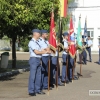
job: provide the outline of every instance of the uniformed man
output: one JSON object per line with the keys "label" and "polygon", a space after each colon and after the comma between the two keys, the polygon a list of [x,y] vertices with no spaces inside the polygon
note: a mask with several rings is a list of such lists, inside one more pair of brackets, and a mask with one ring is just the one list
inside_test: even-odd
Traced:
{"label": "uniformed man", "polygon": [[[54,85],[52,84],[56,84],[56,78],[57,76],[56,77],[57,73],[57,66],[58,68],[58,84],[57,82],[58,86],[63,86],[62,82],[61,84],[60,73],[60,66],[58,60],[58,49],[55,54],[51,54],[51,59],[50,63],[51,61],[50,66],[50,85],[53,89]],[[55,76],[55,80],[54,82],[54,78]],[[59,45],[58,44],[58,46],[59,46]]]}
{"label": "uniformed man", "polygon": [[90,36],[88,36],[87,43],[87,48],[86,48],[89,54],[89,58],[90,62],[92,62],[91,55],[91,47],[93,44],[91,38],[90,40]]}
{"label": "uniformed man", "polygon": [[[48,89],[48,62],[50,58],[50,55],[48,54],[42,54],[42,88],[44,89]],[[40,44],[42,49],[49,50],[50,53],[49,45],[49,42],[47,41],[48,35],[48,31],[46,30],[41,30],[41,37],[39,39],[39,44]],[[50,89],[51,89],[51,88],[50,87]]]}
{"label": "uniformed man", "polygon": [[100,41],[98,46],[99,48],[99,59],[98,64],[100,64]]}
{"label": "uniformed man", "polygon": [[30,57],[29,61],[30,69],[29,83],[28,87],[28,91],[30,96],[36,96],[36,92],[38,94],[45,94],[45,93],[41,91],[41,54],[45,54],[49,52],[45,50],[41,50],[41,46],[38,44],[37,40],[39,39],[40,35],[40,30],[38,29],[33,29],[32,32],[33,35],[31,40],[30,41],[28,45],[29,49]]}
{"label": "uniformed man", "polygon": [[87,53],[86,46],[86,42],[84,40],[85,38],[83,34],[82,39],[82,43],[83,51],[82,52],[83,56],[83,60],[84,64],[87,64]]}
{"label": "uniformed man", "polygon": [[[63,82],[69,83],[69,79],[68,78],[67,73],[66,70],[67,72],[66,65],[68,57],[68,51],[69,49],[68,44],[68,40],[67,42],[68,38],[68,33],[66,31],[64,34],[63,32],[64,38],[64,51],[62,55],[63,62],[62,71],[62,82]],[[67,65],[67,67],[68,67],[68,66]]]}

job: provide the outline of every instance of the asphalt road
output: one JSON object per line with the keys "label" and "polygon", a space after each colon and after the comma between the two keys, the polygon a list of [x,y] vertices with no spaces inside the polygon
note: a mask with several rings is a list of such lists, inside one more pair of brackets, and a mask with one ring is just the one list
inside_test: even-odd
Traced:
{"label": "asphalt road", "polygon": [[[93,61],[92,63],[88,62],[87,65],[82,65],[82,73],[83,77],[82,77],[78,80],[72,81],[74,82],[66,85],[67,86],[58,87],[58,91],[55,87],[54,89],[50,91],[49,95],[48,97],[48,93],[49,92],[45,91],[47,94],[45,95],[38,95],[35,97],[30,97],[28,94],[27,85],[28,87],[28,82],[29,72],[24,72],[14,77],[10,80],[4,81],[0,81],[0,100],[100,100],[100,95],[98,96],[89,96],[89,90],[100,90],[100,65],[97,64],[98,59],[98,55],[92,55],[92,59]],[[29,59],[29,55],[27,54],[17,54],[17,59],[20,60],[27,60]],[[80,68],[80,66],[77,62],[76,67],[76,72],[79,72]],[[11,60],[11,55],[10,58]]]}

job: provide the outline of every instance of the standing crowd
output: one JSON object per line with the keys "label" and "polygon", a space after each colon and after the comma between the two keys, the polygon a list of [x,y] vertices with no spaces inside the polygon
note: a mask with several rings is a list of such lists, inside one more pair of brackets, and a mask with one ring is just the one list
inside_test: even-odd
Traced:
{"label": "standing crowd", "polygon": [[[62,74],[61,76],[63,77],[60,77],[60,72],[58,57],[58,47],[55,53],[50,48],[50,47],[49,43],[47,39],[48,39],[48,31],[46,30],[33,29],[32,32],[32,38],[29,43],[28,45],[29,49],[30,57],[29,61],[30,67],[30,74],[29,78],[28,91],[30,96],[36,96],[36,94],[44,94],[46,93],[42,91],[48,89],[48,63],[50,60],[50,82],[49,86],[51,91],[53,87],[54,89],[54,84],[56,84],[57,66],[58,68],[58,77],[57,82],[58,86],[64,86],[64,83],[69,84],[67,83],[72,82],[72,78],[73,79],[77,80],[79,78],[75,76],[73,78],[73,68],[75,61],[75,59],[71,58],[69,54],[68,53],[70,45],[70,43],[68,41],[68,34],[67,32],[63,33],[63,40],[64,46],[62,54]],[[85,64],[87,64],[87,51],[89,54],[89,58],[90,62],[92,62],[91,55],[91,51],[92,41],[91,41],[89,36],[88,35],[88,39],[85,43],[84,39],[84,35],[82,38],[82,43],[83,43],[82,47],[82,51],[79,55],[80,58],[81,56],[84,63]],[[61,43],[57,43],[57,48],[60,44]],[[66,66],[67,64],[67,68]],[[75,71],[75,68],[74,69]]]}

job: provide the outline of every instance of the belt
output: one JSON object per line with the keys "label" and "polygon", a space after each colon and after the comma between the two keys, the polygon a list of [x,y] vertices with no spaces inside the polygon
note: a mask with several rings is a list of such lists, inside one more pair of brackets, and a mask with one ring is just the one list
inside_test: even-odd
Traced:
{"label": "belt", "polygon": [[34,58],[41,59],[41,57],[31,57],[29,58]]}
{"label": "belt", "polygon": [[91,47],[86,47],[86,49],[89,49]]}

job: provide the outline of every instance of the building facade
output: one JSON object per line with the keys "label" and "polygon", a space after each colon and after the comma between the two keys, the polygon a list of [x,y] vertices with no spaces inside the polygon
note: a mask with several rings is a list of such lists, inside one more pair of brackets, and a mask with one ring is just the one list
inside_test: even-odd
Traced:
{"label": "building facade", "polygon": [[99,49],[98,50],[98,45],[100,42],[100,0],[74,0],[74,2],[69,5],[68,13],[69,12],[70,14],[71,12],[73,16],[71,17],[73,17],[74,29],[74,30],[77,35],[77,31],[78,25],[79,17],[81,14],[81,22],[82,34],[84,34],[85,19],[87,18],[87,36],[88,34],[91,38],[93,42],[92,51],[98,51]]}

